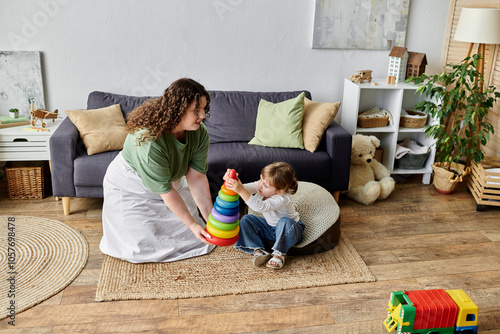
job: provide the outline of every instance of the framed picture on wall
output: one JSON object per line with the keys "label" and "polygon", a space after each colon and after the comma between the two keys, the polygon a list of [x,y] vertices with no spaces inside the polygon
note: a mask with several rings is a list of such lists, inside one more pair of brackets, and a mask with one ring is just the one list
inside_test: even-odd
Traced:
{"label": "framed picture on wall", "polygon": [[40,108],[45,110],[45,102],[42,75],[41,66],[41,56],[39,51],[0,51],[0,115],[7,115],[9,109],[15,108],[19,109],[21,115],[29,117],[30,105],[32,102],[34,109]]}
{"label": "framed picture on wall", "polygon": [[313,39],[313,48],[336,49],[358,49],[389,50],[394,46],[404,47],[405,43],[409,6],[409,0],[316,0]]}

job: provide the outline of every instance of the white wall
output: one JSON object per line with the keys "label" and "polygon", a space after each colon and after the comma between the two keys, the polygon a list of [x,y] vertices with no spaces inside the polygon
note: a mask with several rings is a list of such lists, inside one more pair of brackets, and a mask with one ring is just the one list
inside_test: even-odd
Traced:
{"label": "white wall", "polygon": [[[312,49],[312,40],[315,0],[115,0],[0,0],[0,50],[41,50],[47,110],[86,108],[87,95],[94,90],[136,95],[159,95],[173,81],[181,77],[190,77],[202,83],[207,89],[269,91],[304,89],[310,90],[315,101],[341,101],[344,79],[360,69],[372,69],[374,78],[385,78],[389,51],[347,50],[328,50]],[[439,72],[450,0],[411,0],[406,45],[410,51],[427,53],[427,73]]]}

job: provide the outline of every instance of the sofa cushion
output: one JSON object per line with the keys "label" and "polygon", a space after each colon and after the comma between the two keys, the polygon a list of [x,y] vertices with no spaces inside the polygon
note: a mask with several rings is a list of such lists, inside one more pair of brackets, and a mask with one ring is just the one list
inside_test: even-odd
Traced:
{"label": "sofa cushion", "polygon": [[305,149],[311,152],[315,152],[320,143],[325,131],[334,119],[336,116],[340,106],[340,102],[329,103],[315,102],[305,98],[304,101],[304,111],[302,127],[302,132]]}
{"label": "sofa cushion", "polygon": [[108,166],[120,151],[109,151],[90,156],[84,152],[82,152],[74,159],[74,183],[76,187],[82,186],[89,187],[100,187],[102,188],[104,176]]}
{"label": "sofa cushion", "polygon": [[65,111],[66,115],[70,118],[77,128],[89,155],[112,150],[119,150],[123,148],[123,144],[127,135],[125,128],[125,122],[119,103],[103,108],[87,110],[69,110]]}
{"label": "sofa cushion", "polygon": [[296,97],[282,102],[276,103],[269,102],[263,99],[259,102],[256,124],[255,134],[249,144],[271,147],[296,148],[303,149],[302,126],[302,121],[304,110],[304,92]]}
{"label": "sofa cushion", "polygon": [[[296,172],[297,179],[300,181],[315,181],[320,184],[324,184],[317,181],[326,181],[330,179],[331,169],[331,159],[327,152],[318,151],[313,154],[305,150],[286,148],[263,147],[241,142],[235,143],[223,143],[213,144],[209,145],[208,166],[209,171],[207,175],[211,181],[217,182],[219,178],[222,183],[222,177],[227,168],[233,168],[237,171],[242,182],[252,182],[258,180],[260,176],[261,169],[272,162],[279,161],[283,161],[292,165]],[[211,185],[211,189],[216,187]]]}
{"label": "sofa cushion", "polygon": [[211,143],[236,142],[248,142],[254,137],[257,113],[258,107],[261,99],[275,103],[284,101],[296,97],[302,92],[304,92],[306,97],[311,99],[311,95],[308,91],[267,92],[224,91],[209,91],[211,99],[210,106],[210,118],[203,120],[206,126],[210,135]]}

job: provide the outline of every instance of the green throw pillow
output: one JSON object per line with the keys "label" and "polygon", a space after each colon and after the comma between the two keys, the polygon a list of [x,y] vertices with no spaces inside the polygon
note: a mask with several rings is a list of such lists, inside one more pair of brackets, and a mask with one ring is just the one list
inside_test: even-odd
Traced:
{"label": "green throw pillow", "polygon": [[302,121],[304,109],[304,92],[294,98],[278,103],[274,103],[261,99],[258,108],[255,135],[248,144],[272,147],[295,148],[304,149],[302,133]]}

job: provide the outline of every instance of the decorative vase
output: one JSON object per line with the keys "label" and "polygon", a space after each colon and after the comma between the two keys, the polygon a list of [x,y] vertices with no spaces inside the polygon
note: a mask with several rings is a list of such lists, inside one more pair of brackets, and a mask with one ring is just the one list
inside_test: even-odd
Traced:
{"label": "decorative vase", "polygon": [[9,112],[11,118],[18,118],[19,114],[18,110],[17,112]]}
{"label": "decorative vase", "polygon": [[452,170],[447,170],[448,163],[441,162],[435,162],[432,166],[434,173],[434,179],[433,183],[439,193],[446,194],[451,194],[457,186],[458,182],[462,182],[464,177],[470,173],[470,168],[462,164],[452,163],[450,169]]}

